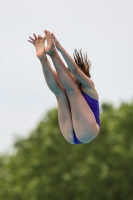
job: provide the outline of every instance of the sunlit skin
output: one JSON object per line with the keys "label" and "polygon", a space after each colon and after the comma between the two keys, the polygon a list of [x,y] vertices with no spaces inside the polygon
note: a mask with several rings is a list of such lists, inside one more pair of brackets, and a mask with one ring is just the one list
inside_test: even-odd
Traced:
{"label": "sunlit skin", "polygon": [[[53,33],[52,35],[49,31],[45,30],[45,36],[43,37],[39,35],[37,36],[33,33],[34,38],[30,37],[29,41],[35,46],[36,50],[36,55],[40,61],[42,66],[45,79],[48,86],[50,90],[54,93],[57,100],[58,106],[58,116],[60,129],[65,139],[71,144],[75,144],[74,140],[73,131],[74,130],[79,141],[85,144],[90,142],[98,135],[100,128],[95,119],[94,115],[91,110],[81,93],[80,82],[82,82],[81,86],[84,91],[88,93],[93,97],[97,99],[97,93],[91,80],[80,70],[76,71],[77,74],[75,74],[75,69],[79,69],[79,68],[71,57],[66,51],[60,44],[58,40],[55,37]],[[55,68],[55,70],[53,70],[48,60],[47,55],[51,58]],[[66,66],[58,53],[58,50],[62,55],[68,66]],[[47,44],[45,48],[45,39]]]}
{"label": "sunlit skin", "polygon": [[[54,39],[55,45],[52,44],[52,49],[51,46],[51,42],[50,38],[48,34],[45,35],[45,37],[43,37],[39,35],[38,34],[38,38],[35,34],[33,34],[34,38],[30,37],[29,36],[30,40],[27,41],[31,42],[34,46],[35,44],[36,51],[36,55],[40,60],[44,57],[45,58],[47,53],[49,55],[55,51],[55,46],[57,49],[57,50],[61,52],[62,50],[63,52],[63,47],[62,47],[59,42],[55,37],[53,33],[52,35]],[[74,81],[78,86],[79,88],[80,84],[77,78],[68,70],[69,73]],[[44,45],[45,40],[46,40],[48,45],[47,46],[46,48]],[[50,33],[49,31],[45,31],[45,33]]]}
{"label": "sunlit skin", "polygon": [[68,70],[69,73],[74,81],[78,86],[79,87],[80,87],[80,83],[76,77]]}

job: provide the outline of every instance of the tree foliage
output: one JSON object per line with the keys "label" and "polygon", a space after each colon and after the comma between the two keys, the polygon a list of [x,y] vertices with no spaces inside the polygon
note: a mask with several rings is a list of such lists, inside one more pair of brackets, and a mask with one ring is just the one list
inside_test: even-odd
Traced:
{"label": "tree foliage", "polygon": [[97,138],[92,141],[91,143],[83,145],[70,145],[63,137],[59,129],[58,122],[57,109],[50,110],[44,118],[38,125],[35,130],[31,132],[28,138],[19,138],[14,145],[16,153],[12,155],[1,155],[0,160],[0,199],[9,200],[45,200],[43,199],[52,200],[86,200],[90,199],[97,200],[101,199],[112,200],[126,200],[124,199],[133,200],[133,192],[132,188],[133,184],[133,123],[133,103],[128,104],[123,102],[118,109],[109,104],[105,103],[102,105],[101,122],[101,130]]}

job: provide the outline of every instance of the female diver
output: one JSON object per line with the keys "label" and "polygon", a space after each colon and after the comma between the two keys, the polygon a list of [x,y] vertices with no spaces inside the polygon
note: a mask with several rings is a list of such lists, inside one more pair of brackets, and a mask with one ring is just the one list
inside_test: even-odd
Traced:
{"label": "female diver", "polygon": [[[44,38],[39,35],[38,37],[34,34],[34,38],[30,37],[29,41],[35,46],[36,50],[36,55],[39,59],[41,63],[45,79],[47,84],[49,88],[55,95],[57,100],[58,106],[58,117],[60,129],[64,137],[69,143],[74,144],[85,144],[91,142],[98,134],[100,130],[99,106],[98,95],[93,82],[90,78],[90,74],[89,70],[90,68],[90,64],[87,58],[87,53],[84,57],[81,51],[79,52],[75,49],[74,56],[74,61],[71,57],[61,45],[54,35],[49,32],[50,31],[44,30],[45,36]],[[50,66],[50,63],[47,58],[46,54],[50,56],[55,67],[56,71]],[[58,51],[60,52],[67,64],[67,68],[59,56]],[[44,45],[46,39],[47,43],[47,46]]]}

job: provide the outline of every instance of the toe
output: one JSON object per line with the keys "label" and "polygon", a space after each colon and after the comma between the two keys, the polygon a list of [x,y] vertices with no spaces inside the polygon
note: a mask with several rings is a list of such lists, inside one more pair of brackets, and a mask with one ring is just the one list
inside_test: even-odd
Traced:
{"label": "toe", "polygon": [[44,30],[44,33],[47,34],[51,34],[48,30]]}

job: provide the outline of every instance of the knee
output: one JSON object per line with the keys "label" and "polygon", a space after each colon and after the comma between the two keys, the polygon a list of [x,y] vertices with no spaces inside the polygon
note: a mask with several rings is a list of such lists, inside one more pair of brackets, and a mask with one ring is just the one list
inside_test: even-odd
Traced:
{"label": "knee", "polygon": [[98,133],[92,133],[90,135],[89,133],[86,137],[82,137],[78,139],[80,140],[83,144],[85,144],[89,143],[97,137]]}
{"label": "knee", "polygon": [[67,142],[70,144],[75,145],[75,143],[70,141]]}
{"label": "knee", "polygon": [[75,145],[75,143],[73,139],[71,138],[67,139],[69,138],[66,139],[69,144]]}
{"label": "knee", "polygon": [[70,137],[65,138],[69,144],[70,144],[74,145],[75,143],[73,137],[72,137],[68,136]]}

